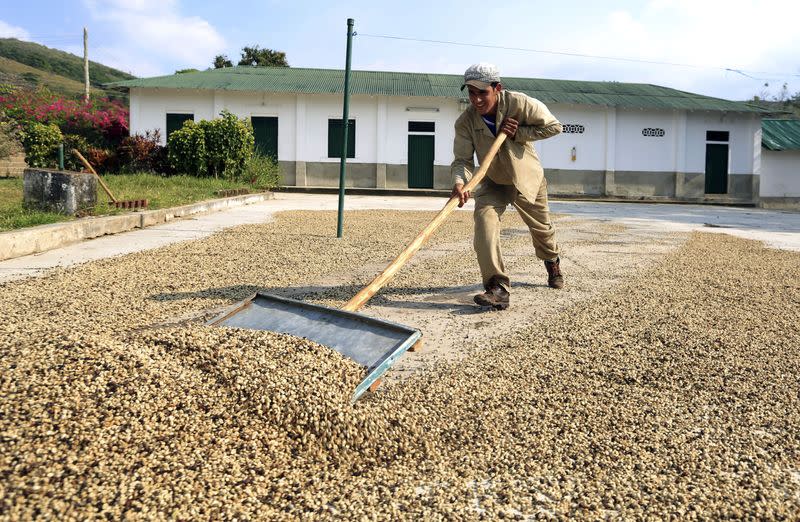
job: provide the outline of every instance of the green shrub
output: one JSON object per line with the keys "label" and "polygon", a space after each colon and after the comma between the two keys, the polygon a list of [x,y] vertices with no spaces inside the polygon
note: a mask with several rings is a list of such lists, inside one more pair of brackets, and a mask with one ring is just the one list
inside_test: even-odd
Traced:
{"label": "green shrub", "polygon": [[171,166],[177,173],[200,177],[206,175],[208,171],[204,129],[191,120],[187,120],[181,129],[172,132],[168,139],[168,159]]}
{"label": "green shrub", "polygon": [[25,153],[25,159],[27,164],[32,167],[49,168],[53,168],[57,167],[58,159],[58,145],[62,142],[63,136],[58,126],[54,124],[45,125],[40,123],[32,123],[26,129],[21,132],[22,143]]}
{"label": "green shrub", "polygon": [[209,175],[234,180],[241,178],[244,174],[247,161],[253,154],[254,138],[250,123],[239,119],[227,110],[223,110],[220,114],[220,118],[208,121],[204,120],[199,123],[205,134],[205,142]]}
{"label": "green shrub", "polygon": [[222,110],[220,118],[212,120],[203,120],[197,123],[187,119],[182,128],[172,133],[168,140],[168,153],[169,163],[176,172],[196,176],[209,176],[220,177],[231,180],[237,180],[244,177],[247,163],[253,154],[254,138],[250,123],[240,119],[226,110]]}
{"label": "green shrub", "polygon": [[[89,142],[83,136],[75,134],[63,134],[64,152],[64,165],[66,170],[80,172],[84,167],[80,160],[76,157],[72,151],[73,149],[77,150],[87,159],[90,148]],[[97,170],[96,165],[92,166]]]}
{"label": "green shrub", "polygon": [[259,154],[254,154],[248,160],[245,167],[244,180],[258,188],[271,189],[280,186],[282,182],[282,178],[279,165],[270,157]]}

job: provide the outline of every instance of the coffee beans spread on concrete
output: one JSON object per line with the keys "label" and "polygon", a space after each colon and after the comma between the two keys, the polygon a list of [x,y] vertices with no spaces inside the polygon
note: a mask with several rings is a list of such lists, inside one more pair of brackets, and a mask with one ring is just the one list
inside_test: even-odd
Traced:
{"label": "coffee beans spread on concrete", "polygon": [[[800,505],[800,255],[719,234],[699,234],[646,270],[633,271],[625,284],[560,312],[540,317],[534,309],[509,310],[534,325],[488,341],[454,364],[443,364],[386,387],[351,406],[349,399],[364,370],[331,350],[303,339],[273,333],[209,327],[199,323],[205,312],[228,305],[258,289],[306,288],[309,298],[334,301],[351,297],[353,289],[313,288],[314,281],[392,258],[431,217],[430,213],[361,212],[348,215],[344,241],[319,232],[335,222],[335,212],[282,214],[274,224],[236,228],[203,240],[104,261],[0,286],[0,517],[11,519],[163,518],[192,519],[402,518],[409,519],[549,518],[564,519],[797,519]],[[400,284],[446,280],[463,267],[418,263]],[[471,241],[471,215],[459,213],[433,241]],[[471,257],[462,269],[474,269]]]}

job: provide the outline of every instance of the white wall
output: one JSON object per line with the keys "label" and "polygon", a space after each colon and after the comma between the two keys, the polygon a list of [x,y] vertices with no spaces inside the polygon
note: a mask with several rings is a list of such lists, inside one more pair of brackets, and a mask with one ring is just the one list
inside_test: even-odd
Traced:
{"label": "white wall", "polygon": [[[652,111],[554,104],[548,107],[562,123],[584,125],[584,134],[564,134],[534,143],[545,168],[601,171],[605,170],[704,173],[706,130],[718,130],[730,132],[730,174],[752,174],[758,150],[752,143],[761,123],[757,116],[708,112]],[[327,158],[328,119],[340,119],[342,115],[342,95],[305,95],[226,91],[202,91],[136,88],[131,90],[131,132],[160,129],[165,138],[166,112],[193,113],[196,121],[210,119],[226,109],[243,118],[254,116],[277,116],[279,123],[278,155],[281,161],[338,162],[337,158]],[[348,161],[356,163],[407,164],[408,121],[428,121],[436,123],[434,164],[445,166],[452,162],[453,125],[460,113],[458,100],[418,97],[393,97],[356,95],[350,98],[349,117],[356,120],[356,157]],[[663,128],[666,134],[662,137],[646,137],[641,134],[643,128]],[[576,147],[576,161],[571,160],[571,150]]]}
{"label": "white wall", "polygon": [[[460,114],[457,101],[439,98],[414,97],[398,98],[386,98],[388,111],[385,155],[382,163],[391,164],[406,164],[408,160],[408,125],[410,121],[429,122],[435,122],[434,165],[450,165],[453,158],[454,123]],[[438,111],[432,111],[428,109],[438,109]]]}
{"label": "white wall", "polygon": [[[137,133],[160,128],[164,140],[166,132],[166,113],[194,113],[195,121],[212,118],[225,108],[240,117],[265,116],[278,117],[278,155],[282,161],[339,162],[337,158],[328,158],[328,120],[342,118],[343,102],[341,95],[304,95],[227,91],[212,92],[159,89],[147,90],[131,89],[131,132]],[[408,121],[434,122],[436,127],[434,164],[449,165],[452,160],[453,125],[459,114],[458,101],[438,98],[411,97],[405,98],[389,98],[381,96],[352,96],[349,105],[349,118],[356,121],[356,156],[348,161],[356,163],[406,164],[408,157]]]}
{"label": "white wall", "polygon": [[706,131],[729,131],[729,174],[754,174],[754,136],[760,127],[760,120],[753,115],[744,114],[720,113],[704,111],[694,111],[687,114],[687,141],[686,172],[695,173],[705,173]]}
{"label": "white wall", "polygon": [[[616,123],[616,162],[614,170],[619,171],[635,171],[656,172],[675,171],[675,144],[674,135],[677,131],[674,126],[674,116],[672,111],[650,111],[619,108],[617,112]],[[656,128],[664,130],[664,137],[653,137],[643,136],[642,131],[646,128]]]}
{"label": "white wall", "polygon": [[800,151],[776,151],[762,150],[761,158],[760,197],[800,197]]}
{"label": "white wall", "polygon": [[[533,142],[544,167],[550,169],[605,170],[606,136],[606,109],[599,107],[579,107],[560,105],[551,105],[547,107],[563,125],[570,124],[581,125],[585,128],[583,133],[563,133],[554,137]],[[576,151],[575,161],[572,161],[571,151],[574,146]]]}
{"label": "white wall", "polygon": [[176,90],[172,89],[138,89],[131,89],[130,97],[131,101],[130,108],[131,113],[130,129],[131,133],[144,133],[145,131],[159,129],[161,134],[162,144],[166,138],[166,113],[193,113],[195,121],[212,118],[214,114],[214,96],[212,92],[208,91]]}
{"label": "white wall", "polygon": [[255,93],[232,91],[216,91],[214,95],[215,99],[214,107],[216,117],[224,109],[229,111],[241,118],[248,119],[253,116],[278,117],[278,153],[281,160],[294,162],[296,151],[295,143],[296,139],[296,95],[268,93]]}

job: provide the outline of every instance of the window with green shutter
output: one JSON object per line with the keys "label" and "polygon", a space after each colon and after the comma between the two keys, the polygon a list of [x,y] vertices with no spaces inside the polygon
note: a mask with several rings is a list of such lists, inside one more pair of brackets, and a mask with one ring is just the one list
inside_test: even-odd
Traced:
{"label": "window with green shutter", "polygon": [[[328,119],[328,158],[341,158],[342,144],[342,119]],[[347,158],[355,158],[355,141],[356,125],[354,119],[348,119],[348,131]]]}
{"label": "window with green shutter", "polygon": [[168,139],[170,134],[174,131],[180,129],[183,125],[185,121],[194,119],[194,115],[190,113],[166,113],[166,134],[165,138]]}

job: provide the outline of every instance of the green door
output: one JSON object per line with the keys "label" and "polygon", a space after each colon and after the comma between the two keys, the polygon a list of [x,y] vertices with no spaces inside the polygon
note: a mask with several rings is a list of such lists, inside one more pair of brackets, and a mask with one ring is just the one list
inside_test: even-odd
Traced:
{"label": "green door", "polygon": [[256,153],[264,156],[268,156],[277,162],[278,156],[278,117],[259,117],[253,116],[251,119],[253,128],[255,143],[254,149]]}
{"label": "green door", "polygon": [[430,135],[408,135],[408,184],[409,188],[433,188],[434,142],[434,136]]}
{"label": "green door", "polygon": [[726,194],[728,181],[728,144],[709,144],[706,144],[705,190],[706,194]]}

